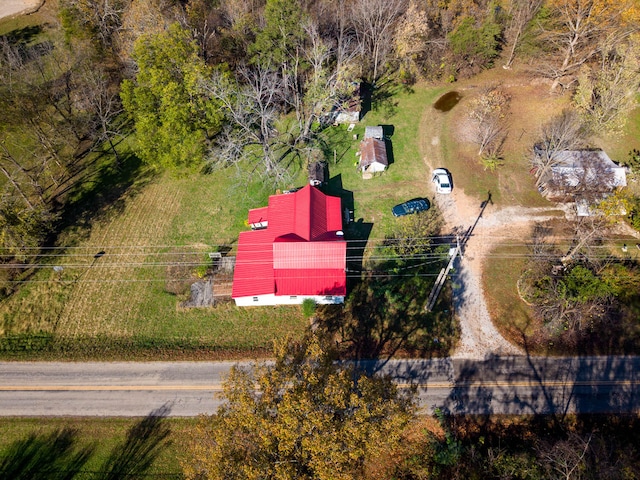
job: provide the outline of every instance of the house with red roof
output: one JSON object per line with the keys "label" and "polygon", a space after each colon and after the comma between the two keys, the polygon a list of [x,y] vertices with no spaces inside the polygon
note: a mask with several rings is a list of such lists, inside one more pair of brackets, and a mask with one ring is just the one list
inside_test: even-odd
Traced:
{"label": "house with red roof", "polygon": [[232,297],[238,306],[294,304],[300,304],[309,297],[319,304],[343,304],[346,293],[346,243],[342,230],[342,211],[340,198],[326,195],[315,187],[308,185],[296,192],[269,196],[268,206],[250,210],[247,221],[253,230],[240,233],[236,257],[232,291]]}

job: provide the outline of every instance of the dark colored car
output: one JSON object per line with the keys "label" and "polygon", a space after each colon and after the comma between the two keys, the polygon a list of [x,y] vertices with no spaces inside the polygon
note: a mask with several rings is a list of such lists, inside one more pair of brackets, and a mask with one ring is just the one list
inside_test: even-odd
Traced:
{"label": "dark colored car", "polygon": [[428,200],[424,199],[413,199],[395,206],[393,207],[392,212],[395,217],[398,217],[416,213],[419,212],[428,210],[430,208],[430,204]]}

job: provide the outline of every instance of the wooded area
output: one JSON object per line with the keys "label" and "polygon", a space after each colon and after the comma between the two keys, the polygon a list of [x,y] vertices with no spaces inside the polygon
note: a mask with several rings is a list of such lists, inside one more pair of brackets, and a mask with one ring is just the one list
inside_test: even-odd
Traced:
{"label": "wooded area", "polygon": [[[505,69],[518,60],[534,73],[552,79],[551,88],[575,90],[574,106],[593,130],[619,128],[636,99],[638,46],[638,5],[632,1],[592,0],[587,2],[568,0],[487,2],[459,0],[445,3],[401,0],[310,1],[293,3],[282,0],[257,1],[173,0],[60,0],[44,41],[40,27],[20,30],[1,37],[3,134],[1,170],[6,181],[2,208],[3,236],[8,253],[24,258],[25,249],[37,247],[47,236],[60,229],[60,219],[76,191],[105,169],[122,168],[116,145],[134,128],[137,154],[145,163],[166,167],[219,168],[247,159],[255,164],[254,171],[277,183],[290,177],[290,164],[323,154],[318,136],[327,115],[349,97],[353,82],[367,82],[375,90],[396,79],[408,84],[420,79],[452,81],[504,62]],[[489,161],[498,154],[499,137],[495,117],[479,112],[479,144]]]}
{"label": "wooded area", "polygon": [[[335,112],[347,106],[357,84],[371,102],[388,100],[391,84],[409,91],[418,82],[448,85],[492,68],[521,69],[528,78],[543,81],[552,95],[567,96],[566,110],[542,124],[529,160],[537,187],[556,163],[558,151],[589,147],[592,136],[620,134],[637,103],[640,65],[640,7],[635,0],[304,0],[61,0],[46,3],[51,15],[42,25],[13,29],[0,37],[0,181],[1,296],[16,295],[41,261],[68,231],[87,226],[137,180],[170,171],[177,177],[234,168],[247,178],[257,178],[271,189],[285,188],[309,161],[334,159],[337,154],[325,135]],[[235,371],[226,392],[230,405],[216,416],[201,421],[184,471],[192,478],[577,478],[638,478],[637,417],[617,419],[539,417],[500,421],[490,418],[417,418],[411,398],[400,395],[393,385],[337,368],[334,355],[358,359],[402,353],[419,355],[448,354],[458,335],[449,312],[428,318],[413,292],[428,290],[425,278],[392,276],[402,268],[414,267],[416,252],[440,253],[427,239],[436,235],[443,223],[433,209],[429,215],[407,219],[379,247],[386,262],[374,262],[339,315],[330,309],[315,311],[326,331],[342,341],[338,352],[313,342],[279,347],[276,366],[251,375]],[[637,349],[640,273],[637,262],[602,253],[602,232],[611,222],[605,216],[583,218],[571,225],[569,249],[561,251],[552,244],[553,232],[540,224],[526,241],[527,259],[518,283],[519,293],[546,329],[543,340],[576,351],[596,344],[603,330],[624,340],[611,349],[626,352]],[[479,93],[469,109],[473,143],[483,168],[490,173],[501,167],[512,102],[504,87],[493,85]],[[604,213],[627,212],[614,218],[640,228],[640,198],[626,190],[611,196],[599,206]],[[637,176],[640,154],[634,149],[624,161]],[[186,349],[183,337],[167,348]],[[255,380],[262,386],[263,396],[253,393]],[[424,324],[440,344],[423,335]],[[548,274],[559,267],[563,275]]]}

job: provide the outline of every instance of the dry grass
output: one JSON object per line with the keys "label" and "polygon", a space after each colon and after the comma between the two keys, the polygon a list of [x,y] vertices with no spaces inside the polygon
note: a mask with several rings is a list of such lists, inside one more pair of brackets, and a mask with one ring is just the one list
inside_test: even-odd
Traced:
{"label": "dry grass", "polygon": [[520,297],[517,288],[517,283],[526,261],[524,257],[527,253],[526,247],[519,246],[515,247],[508,244],[495,246],[486,262],[483,277],[483,289],[486,296],[487,306],[495,326],[505,338],[517,345],[524,347],[524,339],[533,335],[543,326],[533,320],[530,309]]}
{"label": "dry grass", "polygon": [[[450,89],[462,93],[462,98],[457,106],[444,115],[443,142],[447,157],[446,166],[452,171],[456,187],[462,188],[466,194],[482,199],[486,198],[487,191],[491,191],[493,201],[502,206],[516,205],[521,206],[547,206],[548,202],[541,197],[533,186],[533,179],[529,172],[527,157],[542,124],[567,105],[568,97],[549,94],[549,85],[531,78],[527,74],[516,71],[507,71],[495,69],[458,84]],[[493,172],[485,171],[477,154],[478,147],[471,141],[469,114],[473,102],[489,85],[498,85],[511,97],[511,107],[507,119],[508,130],[504,148],[504,164]]]}
{"label": "dry grass", "polygon": [[[302,334],[307,323],[297,307],[241,309],[225,302],[213,308],[184,310],[177,307],[183,298],[172,291],[178,282],[185,287],[197,279],[195,270],[207,260],[206,252],[218,250],[221,245],[230,245],[240,229],[245,229],[242,220],[246,215],[246,204],[260,204],[263,200],[260,192],[234,195],[236,181],[219,173],[209,176],[195,175],[187,179],[166,175],[158,178],[133,195],[125,196],[121,203],[94,223],[87,236],[62,256],[49,261],[66,266],[60,278],[49,269],[39,272],[33,280],[0,306],[5,334],[45,332],[67,340],[92,338],[114,343],[115,353],[105,353],[106,348],[91,355],[117,357],[137,354],[123,351],[130,348],[177,350],[177,355],[190,355],[181,350],[192,351],[200,358],[203,349],[219,357],[225,351],[236,358],[242,350],[246,356],[270,351],[273,339]],[[171,260],[180,257],[187,264],[176,270],[167,267]],[[165,352],[161,356],[166,359],[170,353]]]}

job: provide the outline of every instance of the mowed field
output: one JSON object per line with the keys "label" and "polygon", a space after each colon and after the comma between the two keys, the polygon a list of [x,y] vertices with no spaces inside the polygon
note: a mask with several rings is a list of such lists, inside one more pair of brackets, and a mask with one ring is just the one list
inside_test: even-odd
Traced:
{"label": "mowed field", "polygon": [[[40,267],[34,278],[1,305],[4,335],[53,334],[53,342],[63,342],[65,346],[56,347],[59,354],[69,350],[71,355],[106,357],[185,355],[259,355],[270,351],[273,340],[288,335],[298,336],[308,324],[298,308],[239,309],[228,303],[205,309],[180,309],[179,305],[187,296],[175,294],[176,290],[188,291],[189,285],[199,279],[196,273],[207,261],[209,252],[218,251],[220,246],[231,246],[243,224],[247,203],[261,203],[265,194],[244,191],[222,172],[208,176],[196,174],[181,178],[168,174],[160,176],[128,194],[84,232],[85,238],[66,248],[52,250],[52,255],[42,259]],[[90,345],[84,353],[70,346],[74,340]],[[53,271],[53,265],[62,267],[62,273]]]}
{"label": "mowed field", "polygon": [[[208,253],[223,250],[233,255],[238,233],[248,228],[245,223],[248,209],[266,205],[268,195],[276,192],[229,169],[205,175],[199,173],[142,175],[111,207],[95,215],[86,228],[75,227],[61,237],[58,247],[47,251],[34,275],[15,294],[0,305],[1,323],[0,354],[6,357],[60,358],[213,358],[269,355],[274,339],[302,335],[308,324],[299,307],[236,308],[232,302],[224,302],[211,308],[185,309],[179,306],[190,286],[208,264]],[[335,157],[330,159],[330,174],[353,199],[355,217],[372,225],[370,244],[394,230],[391,206],[410,198],[429,195],[428,175],[418,148],[418,120],[425,108],[429,108],[440,90],[419,85],[414,91],[394,91],[389,101],[376,104],[352,133],[344,126],[332,127],[326,133],[335,145]],[[386,174],[370,180],[363,180],[353,165],[365,125],[379,125],[392,127],[393,163]],[[301,169],[296,186],[304,185],[306,171]]]}

